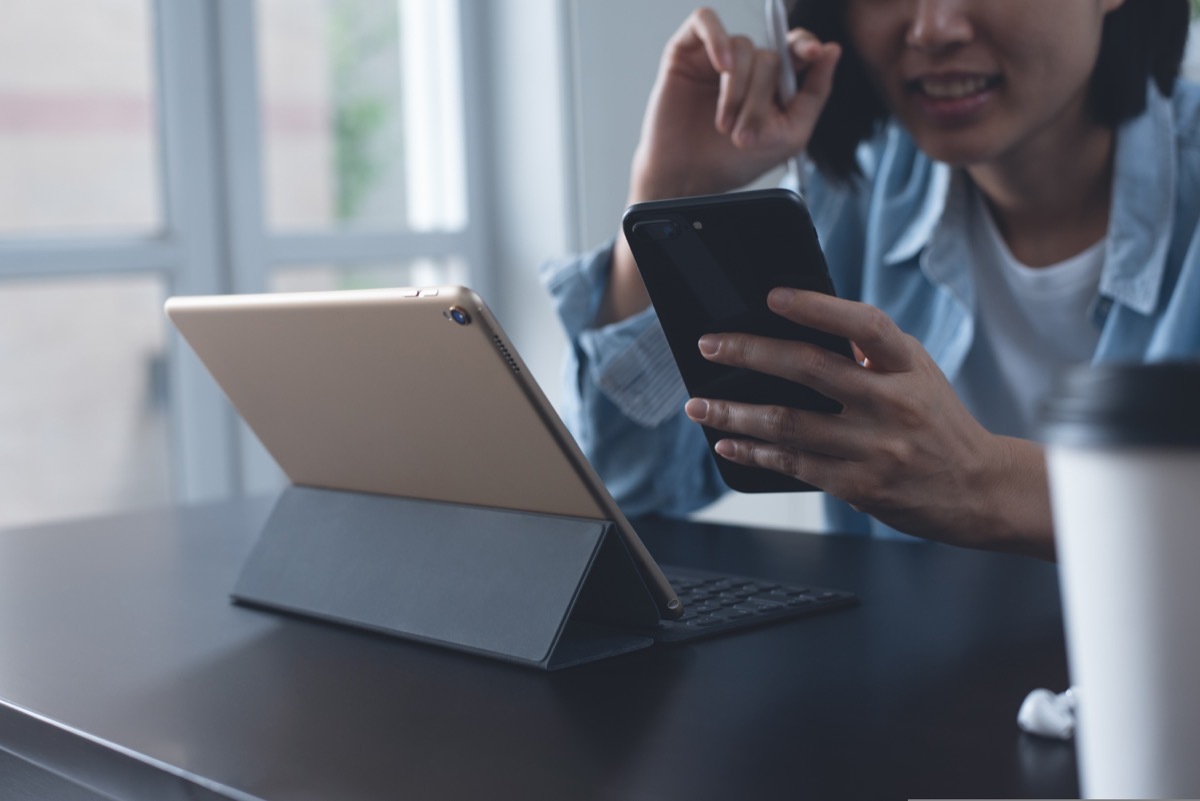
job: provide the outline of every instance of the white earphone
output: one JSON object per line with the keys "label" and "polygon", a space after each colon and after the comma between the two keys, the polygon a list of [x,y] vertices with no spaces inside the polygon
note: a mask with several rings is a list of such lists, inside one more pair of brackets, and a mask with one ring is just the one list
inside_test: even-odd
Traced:
{"label": "white earphone", "polygon": [[1037,689],[1029,693],[1020,707],[1017,718],[1018,725],[1024,731],[1040,736],[1068,741],[1074,734],[1078,701],[1078,694],[1073,687],[1062,693],[1056,694],[1046,689]]}

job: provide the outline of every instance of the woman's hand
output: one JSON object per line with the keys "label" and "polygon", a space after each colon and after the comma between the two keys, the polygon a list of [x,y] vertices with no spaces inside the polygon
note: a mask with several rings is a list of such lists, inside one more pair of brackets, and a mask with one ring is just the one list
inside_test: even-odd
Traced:
{"label": "woman's hand", "polygon": [[767,300],[772,310],[789,320],[850,339],[861,359],[858,363],[815,345],[737,334],[705,335],[698,346],[710,361],[751,369],[802,383],[844,404],[842,413],[835,415],[781,407],[759,406],[708,399],[692,399],[685,408],[690,418],[709,427],[736,435],[718,442],[715,451],[724,459],[786,473],[844,500],[893,527],[915,535],[957,544],[1017,551],[1053,558],[1053,542],[1043,454],[1035,443],[989,434],[964,408],[941,371],[917,340],[905,334],[882,311],[870,306],[803,290],[774,289]]}
{"label": "woman's hand", "polygon": [[790,157],[804,150],[831,88],[834,70],[841,53],[838,44],[823,44],[806,31],[795,29],[788,34],[793,70],[804,73],[796,94],[786,108],[781,108],[776,96],[780,67],[777,51],[759,48],[746,36],[730,35],[712,10],[704,8],[692,13],[667,44],[646,113],[634,162],[630,201],[722,192],[745,185]]}
{"label": "woman's hand", "polygon": [[[704,7],[691,15],[667,44],[643,122],[640,141],[634,157],[628,203],[672,197],[718,193],[743,186],[805,149],[828,96],[841,50],[839,44],[823,44],[805,30],[792,30],[788,37],[793,69],[804,73],[796,94],[785,109],[779,106],[776,95],[780,65],[777,51],[758,48],[748,37],[729,35],[714,12]],[[618,234],[610,283],[596,325],[618,321],[644,309],[650,303],[627,243]]]}

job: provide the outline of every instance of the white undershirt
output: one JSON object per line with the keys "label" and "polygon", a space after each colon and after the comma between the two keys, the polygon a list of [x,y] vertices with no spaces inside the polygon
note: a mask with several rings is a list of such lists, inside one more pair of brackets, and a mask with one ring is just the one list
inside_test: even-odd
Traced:
{"label": "white undershirt", "polygon": [[994,433],[1037,439],[1038,405],[1057,377],[1069,367],[1091,361],[1101,332],[1091,323],[1089,309],[1097,296],[1104,256],[1104,239],[1065,261],[1044,267],[1030,268],[1014,258],[977,189],[969,218],[977,309],[974,341],[955,385],[960,397],[985,428]]}

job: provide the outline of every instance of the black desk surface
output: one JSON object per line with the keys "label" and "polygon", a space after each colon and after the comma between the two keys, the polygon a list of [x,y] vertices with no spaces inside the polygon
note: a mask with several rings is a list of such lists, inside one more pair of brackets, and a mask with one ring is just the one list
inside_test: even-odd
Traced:
{"label": "black desk surface", "polygon": [[862,598],[859,608],[683,646],[667,646],[549,674],[379,636],[233,606],[226,595],[271,505],[269,498],[0,532],[0,796],[8,798],[289,799],[652,799],[1073,797],[1078,794],[1073,747],[1020,734],[1014,719],[1023,696],[1034,687],[1065,688],[1067,681],[1055,568],[1035,561],[924,544],[896,543],[655,520],[636,523],[659,561],[855,590]]}

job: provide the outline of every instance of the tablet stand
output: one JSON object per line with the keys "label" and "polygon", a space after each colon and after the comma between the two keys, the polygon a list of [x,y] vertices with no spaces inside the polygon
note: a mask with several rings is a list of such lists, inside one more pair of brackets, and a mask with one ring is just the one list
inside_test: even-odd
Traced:
{"label": "tablet stand", "polygon": [[281,494],[237,582],[232,597],[240,603],[308,616],[549,670],[553,670],[647,647],[653,640],[628,631],[657,625],[659,612],[612,522],[297,486],[292,485]]}

